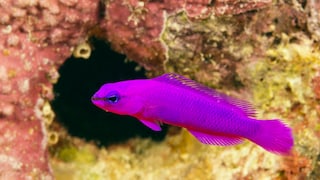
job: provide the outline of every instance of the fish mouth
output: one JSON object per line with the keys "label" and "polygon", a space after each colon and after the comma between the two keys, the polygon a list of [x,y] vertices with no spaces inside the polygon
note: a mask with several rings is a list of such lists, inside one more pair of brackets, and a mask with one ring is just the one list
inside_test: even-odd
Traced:
{"label": "fish mouth", "polygon": [[91,100],[94,101],[106,100],[106,98],[104,97],[93,97],[95,96],[91,97]]}
{"label": "fish mouth", "polygon": [[99,107],[107,112],[109,111],[105,109],[103,105],[103,102],[100,101],[104,101],[107,99],[104,97],[98,97],[94,96],[90,98],[92,99],[91,100],[93,104]]}

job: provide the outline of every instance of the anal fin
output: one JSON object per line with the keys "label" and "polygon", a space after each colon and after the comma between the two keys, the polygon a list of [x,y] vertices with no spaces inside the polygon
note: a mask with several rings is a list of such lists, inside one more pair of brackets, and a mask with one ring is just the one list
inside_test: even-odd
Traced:
{"label": "anal fin", "polygon": [[243,142],[243,138],[236,136],[227,136],[211,134],[208,134],[197,131],[191,130],[187,130],[202,143],[204,144],[208,144],[224,146],[234,145],[239,144]]}
{"label": "anal fin", "polygon": [[140,119],[141,122],[146,126],[155,131],[161,131],[162,130],[160,126],[157,122],[154,122],[143,120]]}

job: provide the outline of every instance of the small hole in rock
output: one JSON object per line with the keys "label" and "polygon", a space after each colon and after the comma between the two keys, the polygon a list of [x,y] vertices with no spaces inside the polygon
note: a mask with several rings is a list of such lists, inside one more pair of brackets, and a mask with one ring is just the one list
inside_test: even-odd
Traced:
{"label": "small hole in rock", "polygon": [[86,49],[81,49],[80,52],[80,54],[87,54],[89,51]]}

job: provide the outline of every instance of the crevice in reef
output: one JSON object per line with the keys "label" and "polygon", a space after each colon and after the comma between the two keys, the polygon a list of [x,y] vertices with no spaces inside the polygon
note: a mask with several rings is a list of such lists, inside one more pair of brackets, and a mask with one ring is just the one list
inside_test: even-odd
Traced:
{"label": "crevice in reef", "polygon": [[155,140],[163,140],[167,130],[166,126],[162,132],[154,132],[143,125],[138,121],[131,117],[117,115],[100,110],[91,103],[90,98],[101,85],[108,82],[112,82],[129,79],[144,78],[145,73],[144,69],[136,68],[137,64],[133,62],[125,62],[125,56],[118,54],[111,50],[109,46],[101,40],[93,39],[91,41],[94,48],[89,59],[85,60],[72,57],[66,60],[59,70],[60,76],[59,81],[54,85],[55,98],[52,102],[53,109],[56,114],[56,120],[64,126],[72,136],[76,136],[90,141],[92,140],[104,146],[125,141],[133,137],[149,137]]}

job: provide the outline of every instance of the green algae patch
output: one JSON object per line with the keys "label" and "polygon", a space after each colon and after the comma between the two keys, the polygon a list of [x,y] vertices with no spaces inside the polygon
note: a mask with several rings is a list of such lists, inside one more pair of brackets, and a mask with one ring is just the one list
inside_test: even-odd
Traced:
{"label": "green algae patch", "polygon": [[71,179],[69,180],[76,179],[86,179],[95,180],[104,179],[101,169],[103,167],[104,169],[105,164],[99,163],[98,155],[103,153],[98,151],[97,147],[91,143],[85,144],[85,142],[79,139],[75,139],[75,142],[70,142],[66,141],[57,145],[56,149],[53,155],[54,158],[51,161],[52,168],[56,179]]}
{"label": "green algae patch", "polygon": [[63,148],[58,151],[58,156],[57,154],[58,159],[59,159],[65,162],[71,162],[76,159],[77,153],[77,149],[74,147],[66,147],[64,148]]}
{"label": "green algae patch", "polygon": [[67,162],[71,162],[86,163],[90,163],[94,162],[96,158],[95,157],[89,149],[88,147],[84,147],[78,148],[74,146],[70,145],[64,147],[60,147],[58,151],[57,152],[57,158],[62,161]]}

